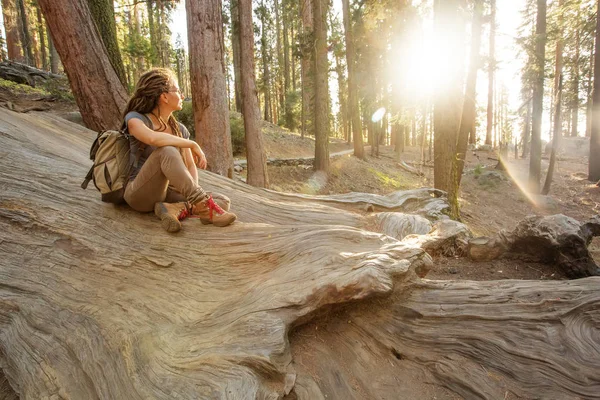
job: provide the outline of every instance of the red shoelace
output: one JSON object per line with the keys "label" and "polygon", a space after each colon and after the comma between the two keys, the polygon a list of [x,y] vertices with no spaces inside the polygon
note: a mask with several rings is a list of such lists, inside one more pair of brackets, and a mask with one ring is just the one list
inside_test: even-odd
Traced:
{"label": "red shoelace", "polygon": [[218,214],[222,214],[225,212],[219,205],[215,203],[211,195],[207,201],[207,204],[209,208],[209,217],[212,222],[213,216],[213,210],[215,210]]}
{"label": "red shoelace", "polygon": [[[213,216],[213,210],[220,214],[226,213],[218,204],[216,204],[213,199],[211,195],[207,201],[207,205],[209,209],[209,218],[212,222]],[[199,217],[192,214],[192,206],[188,207],[186,204],[186,207],[182,210],[178,216],[178,220],[182,220],[189,217],[192,218],[197,218]]]}
{"label": "red shoelace", "polygon": [[180,212],[180,213],[177,218],[178,218],[179,222],[180,221],[190,216],[190,211],[187,206]]}

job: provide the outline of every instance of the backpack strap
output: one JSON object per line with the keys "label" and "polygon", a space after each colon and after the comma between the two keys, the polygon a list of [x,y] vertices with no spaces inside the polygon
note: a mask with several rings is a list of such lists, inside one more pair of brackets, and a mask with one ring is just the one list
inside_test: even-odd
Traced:
{"label": "backpack strap", "polygon": [[84,180],[81,185],[82,190],[83,189],[86,189],[90,181],[92,180],[93,176],[94,166],[92,166],[88,172]]}

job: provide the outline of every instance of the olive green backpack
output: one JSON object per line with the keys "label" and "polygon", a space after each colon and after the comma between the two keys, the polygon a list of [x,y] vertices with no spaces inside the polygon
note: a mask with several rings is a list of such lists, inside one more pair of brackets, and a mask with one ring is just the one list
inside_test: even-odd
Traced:
{"label": "olive green backpack", "polygon": [[107,130],[99,133],[90,150],[90,158],[94,163],[80,187],[86,189],[90,180],[93,180],[94,184],[101,194],[103,202],[119,204],[124,202],[124,191],[131,171],[132,165],[130,154],[130,148],[129,137],[127,133],[115,130]]}

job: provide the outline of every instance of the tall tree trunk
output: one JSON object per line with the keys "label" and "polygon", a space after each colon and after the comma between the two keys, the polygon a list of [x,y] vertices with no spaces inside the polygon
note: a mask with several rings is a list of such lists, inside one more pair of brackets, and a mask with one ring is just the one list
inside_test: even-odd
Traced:
{"label": "tall tree trunk", "polygon": [[19,17],[16,4],[16,0],[2,0],[2,4],[3,18],[6,37],[7,51],[9,60],[17,61],[21,63],[25,61],[20,41],[19,24]]}
{"label": "tall tree trunk", "polygon": [[42,15],[41,10],[36,1],[35,5],[37,20],[37,27],[38,35],[40,39],[41,59],[41,65],[42,69],[47,70],[49,69],[49,65],[46,45],[45,34],[45,24]]}
{"label": "tall tree trunk", "polygon": [[92,16],[103,42],[109,56],[110,61],[120,80],[125,87],[127,83],[126,75],[116,35],[116,25],[114,13],[114,4],[113,0],[87,0]]}
{"label": "tall tree trunk", "polygon": [[338,80],[338,92],[339,114],[340,129],[343,137],[346,142],[350,143],[349,131],[348,127],[347,118],[347,102],[345,90],[346,84],[346,80],[344,76],[344,67],[340,58],[337,54],[335,57],[336,67],[335,69]]}
{"label": "tall tree trunk", "polygon": [[281,28],[280,7],[281,3],[280,0],[275,0],[274,3],[276,34],[277,67],[276,74],[278,102],[278,110],[280,111],[274,114],[277,120],[279,119],[280,112],[285,109],[285,94],[283,78],[283,74],[282,67],[284,62],[283,59],[283,50],[281,44]]}
{"label": "tall tree trunk", "polygon": [[529,153],[530,146],[531,128],[531,99],[529,99],[526,105],[526,112],[524,124],[524,128],[522,142],[522,158],[526,158]]}
{"label": "tall tree trunk", "polygon": [[559,76],[559,82],[556,95],[555,118],[554,123],[554,132],[552,142],[552,147],[548,169],[545,182],[541,194],[546,195],[549,193],[557,159],[557,155],[562,135],[561,122],[561,113],[562,81],[562,72]]}
{"label": "tall tree trunk", "polygon": [[598,0],[598,4],[596,18],[597,20],[595,38],[594,67],[593,100],[592,120],[591,127],[590,150],[588,173],[588,180],[593,181],[600,181],[600,157],[597,156],[600,154],[600,0]]}
{"label": "tall tree trunk", "polygon": [[495,22],[496,14],[496,0],[491,0],[490,3],[491,10],[490,11],[490,26],[489,49],[488,90],[487,119],[487,123],[485,145],[492,145],[492,129],[494,122],[493,115],[494,117],[494,110],[493,106],[494,100],[495,53],[495,38],[496,20]]}
{"label": "tall tree trunk", "polygon": [[482,0],[475,0],[473,18],[472,22],[470,58],[469,69],[466,85],[466,89],[456,148],[456,155],[453,159],[452,166],[452,176],[453,182],[448,191],[451,218],[460,219],[460,211],[458,205],[458,194],[465,162],[469,135],[475,135],[476,119],[476,97],[477,75],[479,64],[479,55],[481,39],[483,12],[483,4]]}
{"label": "tall tree trunk", "polygon": [[434,0],[434,20],[435,38],[439,41],[441,52],[437,57],[444,60],[444,73],[446,77],[445,82],[438,90],[435,96],[434,113],[434,187],[448,192],[453,184],[452,173],[452,166],[455,155],[461,115],[462,102],[463,54],[460,50],[463,46],[463,35],[464,23],[460,9],[460,0]]}
{"label": "tall tree trunk", "polygon": [[157,39],[157,27],[154,20],[155,15],[154,6],[155,0],[146,0],[147,7],[148,27],[150,38],[150,64],[154,67],[159,66],[158,57],[158,53],[159,43]]}
{"label": "tall tree trunk", "polygon": [[233,159],[226,84],[222,42],[223,33],[222,14],[222,4],[220,0],[186,0],[186,6],[190,73],[195,132],[197,141],[205,151],[209,170],[231,178],[233,174]]}
{"label": "tall tree trunk", "polygon": [[314,136],[314,87],[315,75],[313,67],[314,35],[313,31],[314,23],[312,4],[312,0],[301,0],[302,34],[300,44],[302,56],[301,67],[302,93],[302,135],[308,133]]}
{"label": "tall tree trunk", "polygon": [[254,186],[263,187],[269,187],[266,160],[266,155],[263,142],[260,113],[254,71],[254,33],[252,19],[252,0],[238,0],[239,20],[240,58],[241,81],[243,101],[242,100],[245,133],[247,164],[248,168],[247,183]]}
{"label": "tall tree trunk", "polygon": [[352,129],[352,135],[354,143],[354,156],[360,159],[365,158],[362,134],[362,128],[359,108],[355,58],[355,50],[350,11],[349,6],[349,0],[342,0],[343,4],[343,16],[346,45],[346,60],[348,72],[348,115]]}
{"label": "tall tree trunk", "polygon": [[[295,92],[298,86],[297,83],[297,70],[296,57],[292,52],[291,63],[291,76],[292,90]],[[294,29],[296,24],[293,19],[290,23],[290,27],[291,43],[295,43],[297,39],[298,29]]]}
{"label": "tall tree trunk", "polygon": [[290,89],[290,55],[289,32],[289,13],[287,4],[289,0],[282,0],[282,16],[283,32],[282,30],[283,38],[283,55],[284,77],[284,93],[286,96]]}
{"label": "tall tree trunk", "polygon": [[541,132],[541,126],[543,110],[544,76],[546,33],[546,13],[547,9],[546,0],[537,0],[536,32],[535,47],[535,57],[536,75],[533,88],[532,107],[532,117],[531,150],[529,176],[529,188],[532,193],[539,193],[539,189],[541,170],[541,157],[542,153]]}
{"label": "tall tree trunk", "polygon": [[329,167],[329,151],[328,147],[329,131],[329,116],[328,65],[327,24],[328,0],[312,0],[313,9],[314,31],[314,38],[313,69],[315,78],[314,83],[314,119],[315,145],[315,152],[314,169],[321,171],[327,171]]}
{"label": "tall tree trunk", "polygon": [[[142,38],[142,28],[141,30],[142,23],[139,6],[138,4],[133,4],[134,25],[134,33],[136,38]],[[145,69],[145,59],[142,55],[138,55],[135,59],[135,64],[134,81],[137,82],[139,78]],[[179,82],[180,87],[185,84],[185,80]],[[190,93],[186,91],[184,86],[184,93]],[[183,62],[185,66],[185,59],[184,59]]]}
{"label": "tall tree trunk", "polygon": [[55,74],[59,74],[59,66],[60,60],[59,55],[54,45],[54,41],[51,34],[50,29],[46,20],[46,28],[48,40],[49,53],[50,61],[50,71]]}
{"label": "tall tree trunk", "polygon": [[586,107],[586,137],[591,137],[591,131],[593,116],[592,109],[593,111],[593,89],[594,81],[594,77],[593,73],[595,69],[595,60],[594,53],[595,40],[591,40],[592,44],[590,51],[590,64],[588,76],[587,96]]}
{"label": "tall tree trunk", "polygon": [[241,82],[240,59],[240,36],[239,19],[238,6],[239,8],[238,0],[231,0],[230,3],[231,25],[231,37],[233,61],[235,97],[235,110],[238,112],[242,112],[242,99]]}
{"label": "tall tree trunk", "polygon": [[118,128],[122,122],[122,114],[128,98],[127,92],[118,77],[109,60],[108,55],[92,19],[91,13],[86,2],[75,0],[63,0],[59,2],[52,0],[37,0],[45,17],[57,50],[64,66],[76,101],[84,121],[88,128],[95,130],[111,129]]}
{"label": "tall tree trunk", "polygon": [[578,122],[579,100],[579,79],[580,45],[580,32],[578,28],[576,31],[576,38],[575,57],[573,61],[573,97],[571,119],[572,123],[570,136],[574,137],[578,136]]}
{"label": "tall tree trunk", "polygon": [[21,40],[21,44],[23,49],[23,53],[25,57],[25,63],[32,66],[37,67],[35,64],[35,58],[33,53],[32,42],[30,31],[29,19],[27,13],[25,5],[24,0],[16,0],[17,4],[19,19],[19,27]]}
{"label": "tall tree trunk", "polygon": [[562,112],[563,69],[563,35],[564,29],[563,27],[564,21],[562,9],[565,0],[559,0],[558,5],[559,9],[558,24],[559,30],[556,43],[555,66],[554,76],[555,75],[553,95],[555,104],[554,121],[553,132],[552,147],[549,165],[544,185],[541,192],[544,196],[549,193],[551,185],[556,162],[556,158],[562,134],[562,122],[561,118]]}
{"label": "tall tree trunk", "polygon": [[271,82],[269,65],[268,48],[266,26],[266,8],[262,0],[261,25],[261,53],[263,72],[263,81],[262,83],[264,99],[264,120],[273,123],[271,109]]}

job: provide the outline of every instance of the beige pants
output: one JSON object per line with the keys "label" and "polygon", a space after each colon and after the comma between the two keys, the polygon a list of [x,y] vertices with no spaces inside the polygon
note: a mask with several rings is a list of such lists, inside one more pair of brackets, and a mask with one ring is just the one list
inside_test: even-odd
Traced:
{"label": "beige pants", "polygon": [[193,204],[206,197],[206,193],[193,178],[187,169],[180,153],[176,147],[166,146],[155,149],[143,165],[135,179],[127,184],[124,197],[128,205],[138,212],[153,212],[155,203],[160,202],[175,202],[185,200]]}

